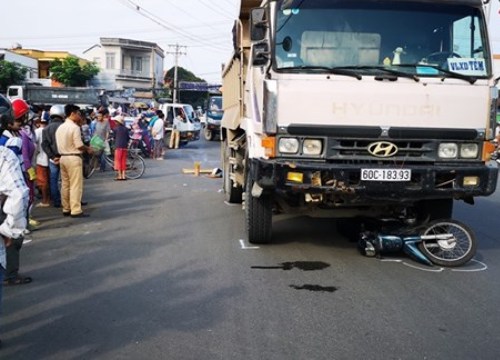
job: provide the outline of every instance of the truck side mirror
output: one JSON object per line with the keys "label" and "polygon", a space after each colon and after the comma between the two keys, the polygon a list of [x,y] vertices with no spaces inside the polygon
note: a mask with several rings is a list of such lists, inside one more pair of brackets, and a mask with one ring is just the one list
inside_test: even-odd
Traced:
{"label": "truck side mirror", "polygon": [[263,41],[264,42],[255,43],[252,47],[252,64],[255,66],[263,66],[267,64],[269,60],[269,56],[270,54],[269,50],[269,46],[267,42]]}
{"label": "truck side mirror", "polygon": [[251,27],[250,31],[251,41],[260,41],[264,39],[267,28],[268,27],[267,22],[265,19],[265,15],[266,13],[264,8],[255,8],[251,10],[250,19]]}

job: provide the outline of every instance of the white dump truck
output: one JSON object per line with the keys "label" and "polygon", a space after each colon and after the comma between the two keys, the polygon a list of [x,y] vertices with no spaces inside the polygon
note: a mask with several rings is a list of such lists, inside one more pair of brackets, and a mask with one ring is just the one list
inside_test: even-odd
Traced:
{"label": "white dump truck", "polygon": [[276,213],[347,218],[364,217],[384,218],[389,217],[406,218],[410,221],[451,217],[454,199],[473,204],[475,196],[488,196],[496,190],[498,166],[490,160],[496,115],[497,83],[493,75],[491,46],[483,3],[479,0],[378,0],[280,0],[272,1],[242,0],[240,13],[233,29],[234,54],[223,70],[223,102],[224,114],[221,126],[224,189],[227,202],[244,202],[248,240],[253,243],[269,243],[272,238],[272,218]]}

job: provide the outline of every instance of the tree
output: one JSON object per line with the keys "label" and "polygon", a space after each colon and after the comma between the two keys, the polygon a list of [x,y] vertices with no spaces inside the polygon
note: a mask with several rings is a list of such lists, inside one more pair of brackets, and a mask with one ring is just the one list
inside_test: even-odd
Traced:
{"label": "tree", "polygon": [[99,73],[99,69],[95,63],[88,63],[82,66],[81,67],[78,57],[70,56],[62,60],[57,59],[52,62],[51,61],[50,70],[52,74],[52,78],[62,83],[66,86],[85,86],[87,81]]}
{"label": "tree", "polygon": [[18,85],[22,83],[25,79],[26,74],[28,70],[27,68],[17,63],[4,60],[0,60],[0,88],[4,93],[9,85]]}
{"label": "tree", "polygon": [[[178,92],[178,101],[184,103],[190,104],[195,107],[198,106],[202,106],[207,98],[207,92],[191,91],[187,91],[183,90]],[[207,82],[203,79],[199,78],[191,72],[181,67],[178,67],[178,77],[177,81],[202,82]],[[173,81],[175,68],[172,68],[166,72],[164,79],[165,84],[169,84],[172,90],[174,86]]]}

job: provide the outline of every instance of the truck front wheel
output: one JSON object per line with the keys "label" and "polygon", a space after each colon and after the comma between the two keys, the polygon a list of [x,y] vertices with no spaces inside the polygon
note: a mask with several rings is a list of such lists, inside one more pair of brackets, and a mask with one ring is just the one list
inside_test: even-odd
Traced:
{"label": "truck front wheel", "polygon": [[205,139],[208,141],[212,141],[214,138],[214,132],[210,129],[208,129],[208,126],[205,126],[203,131]]}
{"label": "truck front wheel", "polygon": [[245,208],[246,224],[248,239],[249,242],[255,244],[267,244],[271,242],[272,228],[272,200],[270,196],[264,194],[257,198],[252,196],[253,179],[249,176],[246,180],[245,191]]}

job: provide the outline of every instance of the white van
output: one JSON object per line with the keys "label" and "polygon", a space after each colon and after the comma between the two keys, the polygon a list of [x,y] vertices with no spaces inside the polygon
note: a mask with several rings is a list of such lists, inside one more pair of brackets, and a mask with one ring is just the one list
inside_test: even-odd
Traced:
{"label": "white van", "polygon": [[171,131],[176,128],[180,133],[180,143],[186,143],[192,141],[199,140],[201,128],[200,120],[196,116],[196,114],[192,106],[187,104],[174,103],[176,104],[162,104],[158,107],[165,115],[165,137],[166,139],[170,138]]}

